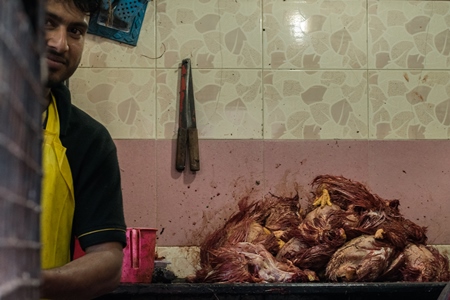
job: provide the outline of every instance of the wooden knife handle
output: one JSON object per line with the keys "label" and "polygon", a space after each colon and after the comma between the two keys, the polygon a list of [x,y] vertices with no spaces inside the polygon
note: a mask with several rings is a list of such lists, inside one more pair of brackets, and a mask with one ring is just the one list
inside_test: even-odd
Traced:
{"label": "wooden knife handle", "polygon": [[188,128],[188,140],[189,148],[190,166],[190,170],[193,171],[199,171],[200,169],[199,147],[198,140],[198,133],[197,128]]}
{"label": "wooden knife handle", "polygon": [[177,140],[176,159],[175,165],[176,169],[180,172],[184,170],[185,168],[186,155],[187,137],[187,130],[184,128],[180,127],[178,130]]}

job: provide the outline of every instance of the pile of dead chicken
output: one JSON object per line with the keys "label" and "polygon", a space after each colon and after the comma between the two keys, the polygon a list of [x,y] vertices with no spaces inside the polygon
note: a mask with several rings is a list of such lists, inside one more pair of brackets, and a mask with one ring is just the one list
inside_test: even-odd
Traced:
{"label": "pile of dead chicken", "polygon": [[201,269],[187,279],[192,282],[251,282],[360,282],[393,281],[428,282],[450,280],[449,259],[427,244],[426,229],[417,225],[400,214],[398,200],[385,200],[372,193],[361,183],[337,176],[323,175],[315,178],[312,183],[311,207],[302,214],[298,196],[291,198],[284,198],[271,195],[263,201],[248,204],[242,199],[239,212],[232,216],[223,227],[209,236],[201,246]]}

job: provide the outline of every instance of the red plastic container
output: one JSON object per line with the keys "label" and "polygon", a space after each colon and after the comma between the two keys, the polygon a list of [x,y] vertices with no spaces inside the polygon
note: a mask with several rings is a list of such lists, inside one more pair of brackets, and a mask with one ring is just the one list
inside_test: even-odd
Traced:
{"label": "red plastic container", "polygon": [[[127,228],[126,238],[127,236],[127,245],[123,250],[124,256],[123,260],[121,282],[126,283],[151,283],[152,275],[154,268],[154,264],[156,240],[156,229],[152,228]],[[74,260],[86,254],[81,248],[77,239],[75,241]]]}
{"label": "red plastic container", "polygon": [[152,275],[154,268],[156,237],[156,229],[152,228],[127,228],[127,245],[124,249],[124,257],[123,261],[121,282],[126,283],[150,283],[152,279]]}

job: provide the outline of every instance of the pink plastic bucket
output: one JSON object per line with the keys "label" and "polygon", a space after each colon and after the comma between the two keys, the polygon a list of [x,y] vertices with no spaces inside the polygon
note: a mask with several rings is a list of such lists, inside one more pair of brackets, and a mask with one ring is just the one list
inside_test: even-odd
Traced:
{"label": "pink plastic bucket", "polygon": [[121,282],[126,283],[150,283],[152,279],[152,275],[154,268],[155,249],[156,241],[156,229],[152,228],[128,228],[126,233],[127,237],[127,245],[124,249],[124,256],[123,261]]}
{"label": "pink plastic bucket", "polygon": [[[121,282],[126,283],[151,283],[152,275],[154,268],[155,249],[156,241],[156,229],[152,228],[127,228],[126,236],[127,240],[127,245],[123,250],[124,255],[123,260]],[[74,259],[76,259],[86,254],[81,248],[77,239],[75,240]]]}

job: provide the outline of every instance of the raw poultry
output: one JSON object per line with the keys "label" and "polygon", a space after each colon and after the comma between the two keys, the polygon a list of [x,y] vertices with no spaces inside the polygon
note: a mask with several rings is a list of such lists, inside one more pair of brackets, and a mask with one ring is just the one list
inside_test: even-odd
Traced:
{"label": "raw poultry", "polygon": [[[212,281],[210,273],[215,272],[219,269],[225,272],[224,267],[233,270],[238,274],[243,274],[238,270],[242,266],[233,262],[224,266],[216,261],[222,257],[229,257],[233,255],[232,251],[239,252],[239,248],[234,247],[239,243],[248,243],[258,245],[263,245],[267,252],[275,260],[274,256],[290,237],[290,232],[298,227],[302,219],[300,212],[300,205],[298,195],[291,198],[280,198],[269,194],[265,201],[248,203],[246,198],[242,199],[239,203],[240,210],[229,219],[222,228],[212,233],[201,245],[200,258],[201,269],[196,272],[195,276],[191,276],[188,280],[197,282]],[[227,281],[231,282],[248,282],[248,276],[243,276],[240,278],[234,278]],[[224,278],[220,275],[215,275],[212,278]],[[247,263],[248,259],[239,261],[242,263]],[[287,277],[281,277],[287,280],[292,280]],[[246,258],[251,258],[247,254]],[[257,281],[254,278],[252,282]]]}
{"label": "raw poultry", "polygon": [[342,227],[345,214],[337,205],[331,205],[316,209],[307,214],[298,227],[291,231],[292,238],[283,246],[275,257],[280,260],[287,260],[291,261],[297,266],[303,269],[310,269],[315,271],[319,271],[325,267],[332,254],[341,246],[345,243],[346,239],[345,231]]}
{"label": "raw poultry", "polygon": [[210,263],[213,270],[206,274],[202,281],[205,282],[249,282],[253,283],[262,282],[299,282],[318,281],[316,274],[312,271],[300,269],[288,261],[283,262],[275,259],[272,254],[268,252],[262,244],[254,244],[246,242],[239,242],[239,243],[225,247],[220,248],[211,252],[211,256]]}
{"label": "raw poultry", "polygon": [[330,260],[326,268],[326,276],[329,280],[334,281],[354,282],[357,281],[377,281],[390,270],[391,263],[394,262],[396,255],[395,248],[388,243],[379,240],[374,236],[362,235],[351,240],[336,251]]}
{"label": "raw poultry", "polygon": [[227,221],[224,226],[211,234],[201,245],[201,268],[187,280],[194,282],[302,282],[325,281],[363,282],[382,281],[450,281],[449,260],[434,248],[427,245],[426,229],[403,217],[399,209],[400,201],[384,199],[370,192],[364,185],[341,176],[322,175],[316,177],[311,184],[311,197],[305,211],[301,209],[298,195],[291,198],[268,195],[264,200],[250,203],[244,199],[239,202],[240,210]]}

